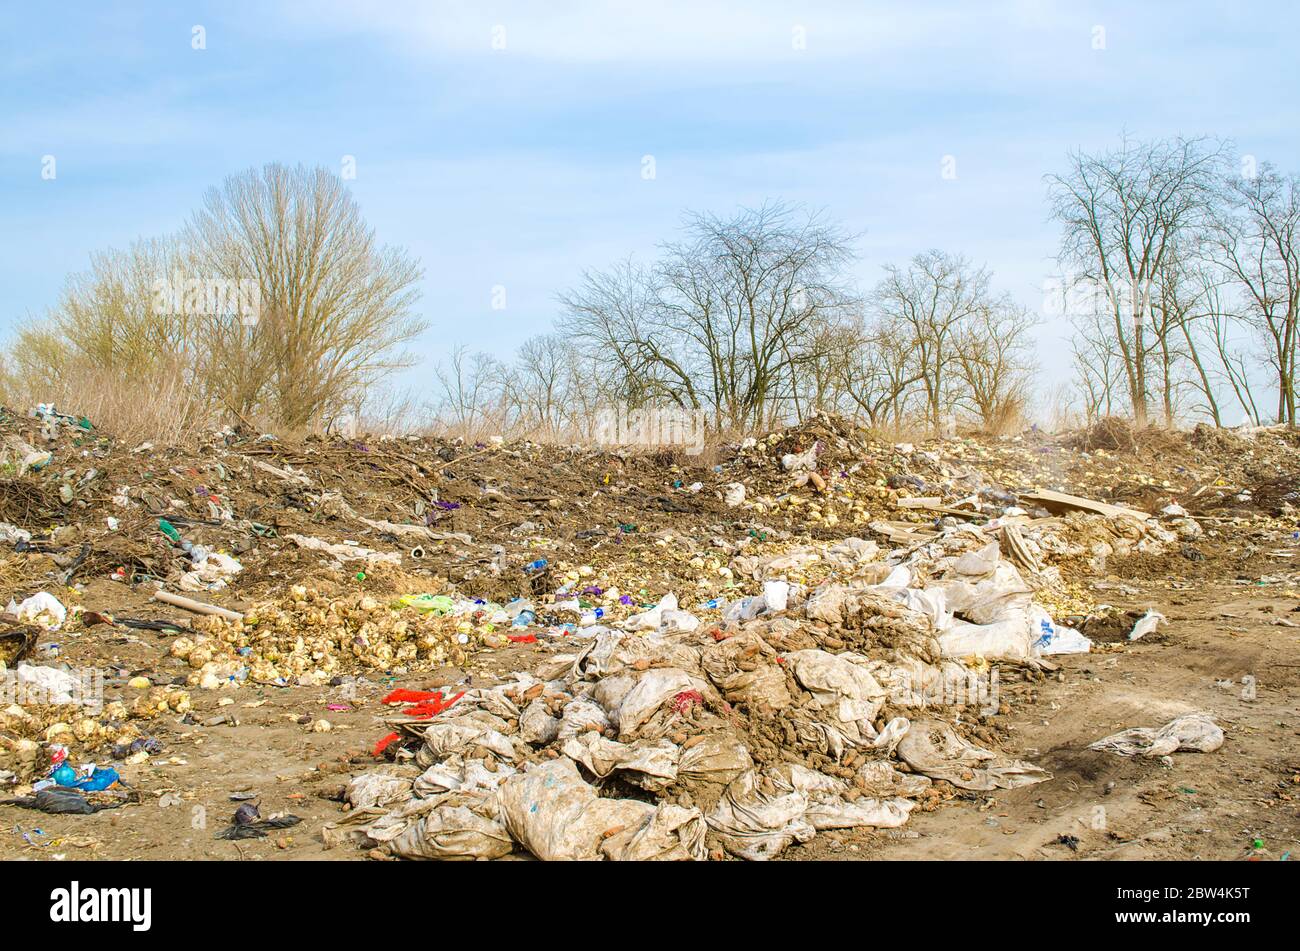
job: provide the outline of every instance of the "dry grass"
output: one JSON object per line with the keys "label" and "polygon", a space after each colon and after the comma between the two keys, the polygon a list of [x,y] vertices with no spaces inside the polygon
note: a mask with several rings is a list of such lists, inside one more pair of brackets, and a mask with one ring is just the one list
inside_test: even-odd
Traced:
{"label": "dry grass", "polygon": [[1090,452],[1100,450],[1121,453],[1157,453],[1164,450],[1182,447],[1186,444],[1186,434],[1181,431],[1154,425],[1139,429],[1129,420],[1119,417],[1106,417],[1071,438],[1070,445],[1077,449]]}
{"label": "dry grass", "polygon": [[147,378],[127,378],[111,371],[84,366],[65,367],[58,379],[33,380],[9,378],[4,393],[5,404],[24,411],[41,403],[51,403],[62,411],[86,417],[97,427],[127,442],[154,441],[170,445],[183,443],[189,435],[216,424],[217,420],[176,369],[160,371]]}

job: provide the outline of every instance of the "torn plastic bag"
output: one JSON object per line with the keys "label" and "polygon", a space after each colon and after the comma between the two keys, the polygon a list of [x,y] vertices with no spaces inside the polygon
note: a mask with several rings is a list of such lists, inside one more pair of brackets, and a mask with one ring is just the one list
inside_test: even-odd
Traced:
{"label": "torn plastic bag", "polygon": [[868,796],[878,798],[915,797],[924,794],[932,785],[932,780],[926,776],[915,773],[901,773],[888,760],[874,760],[863,764],[858,770],[855,779],[855,786]]}
{"label": "torn plastic bag", "polygon": [[598,679],[632,668],[640,662],[647,666],[675,667],[688,670],[699,669],[699,651],[693,648],[655,633],[636,635],[608,629],[598,634],[595,639],[582,650],[574,664],[574,676],[586,679]]}
{"label": "torn plastic bag", "polygon": [[805,817],[808,806],[807,795],[795,789],[780,790],[769,780],[763,784],[761,774],[754,769],[740,776],[729,785],[707,818],[708,825],[718,836],[725,851],[750,861],[763,861],[778,855],[794,842],[807,842],[815,836],[816,830]]}
{"label": "torn plastic bag", "polygon": [[294,815],[284,815],[265,819],[260,819],[248,822],[235,822],[217,834],[215,838],[227,840],[241,840],[255,838],[265,838],[272,831],[295,826],[301,822],[301,818]]}
{"label": "torn plastic bag", "polygon": [[537,746],[546,745],[558,738],[561,719],[552,715],[545,701],[539,698],[534,700],[524,709],[519,719],[520,736],[526,742]]}
{"label": "torn plastic bag", "polygon": [[852,801],[837,796],[823,799],[813,797],[804,816],[817,830],[864,827],[885,828],[898,828],[906,823],[915,804],[907,799],[901,798],[884,799],[861,797]]}
{"label": "torn plastic bag", "polygon": [[647,722],[651,720],[664,704],[683,694],[710,694],[714,691],[705,681],[692,677],[681,669],[659,668],[642,672],[636,684],[622,699],[615,710],[610,711],[610,717],[617,729],[621,740],[625,741],[638,735]]}
{"label": "torn plastic bag", "polygon": [[685,808],[672,803],[661,802],[647,821],[636,827],[630,827],[609,835],[601,845],[601,852],[608,859],[616,861],[669,861],[702,860],[706,857],[705,840],[707,826],[699,810]]}
{"label": "torn plastic bag", "polygon": [[892,753],[899,743],[909,730],[911,725],[908,719],[902,716],[891,719],[879,733],[873,742],[873,746],[877,749],[881,749]]}
{"label": "torn plastic bag", "polygon": [[946,581],[939,585],[929,587],[926,591],[941,590],[944,595],[944,604],[947,610],[977,624],[995,623],[1008,617],[1018,609],[1027,609],[1032,601],[1032,591],[1015,566],[1000,560],[990,574],[973,583],[963,578]]}
{"label": "torn plastic bag", "polygon": [[769,712],[789,706],[792,701],[788,688],[784,671],[776,664],[777,651],[753,630],[746,631],[706,647],[701,653],[701,665],[729,703],[746,705],[757,712]]}
{"label": "torn plastic bag", "polygon": [[876,542],[856,537],[846,537],[828,548],[825,554],[825,560],[837,567],[846,569],[874,561],[879,555],[880,549]]}
{"label": "torn plastic bag", "polygon": [[960,788],[979,791],[987,791],[997,788],[1011,789],[1048,780],[1052,776],[1041,768],[1025,762],[1008,758],[977,747],[957,735],[948,723],[936,720],[915,721],[896,749],[897,756],[914,770],[932,778],[945,780]]}
{"label": "torn plastic bag", "polygon": [[478,760],[463,760],[456,755],[441,763],[430,767],[413,781],[413,793],[417,798],[424,799],[450,792],[463,792],[475,790],[494,790],[517,769],[506,763],[499,763],[492,759]]}
{"label": "torn plastic bag", "polygon": [[35,624],[50,631],[56,631],[64,624],[68,610],[51,594],[43,591],[26,598],[20,605],[11,599],[5,611],[21,622]]}
{"label": "torn plastic bag", "polygon": [[19,665],[15,672],[20,697],[27,703],[46,703],[54,705],[77,703],[83,693],[81,681],[71,673],[57,668],[23,663]]}
{"label": "torn plastic bag", "polygon": [[578,697],[568,703],[563,710],[556,738],[563,740],[590,731],[602,733],[611,727],[610,719],[601,704],[588,697]]}
{"label": "torn plastic bag", "polygon": [[989,659],[1016,661],[1024,661],[1032,656],[1034,635],[1028,614],[1025,610],[1015,610],[998,622],[985,624],[974,624],[954,618],[937,637],[943,656],[959,658],[977,656]]}
{"label": "torn plastic bag", "polygon": [[648,842],[657,844],[657,857],[704,859],[703,829],[698,810],[686,810],[693,815],[685,816],[633,800],[599,798],[595,788],[582,779],[573,761],[563,758],[536,765],[502,783],[498,796],[501,817],[511,836],[535,856],[544,860],[594,860],[603,857],[614,859],[643,857],[631,850],[634,842],[644,848]]}
{"label": "torn plastic bag", "polygon": [[844,798],[849,786],[841,780],[796,764],[781,764],[764,772],[779,791],[791,790],[803,793],[809,801],[804,817],[817,830],[860,827],[896,828],[905,824],[914,804],[902,798],[883,800],[860,797],[852,802]]}
{"label": "torn plastic bag", "polygon": [[956,558],[952,565],[953,569],[960,574],[972,576],[983,576],[992,573],[1001,564],[1000,547],[998,541],[993,541],[977,550],[965,552]]}
{"label": "torn plastic bag", "polygon": [[406,802],[412,798],[413,779],[409,776],[397,775],[387,771],[371,771],[356,776],[348,783],[344,793],[344,799],[352,809],[387,808]]}
{"label": "torn plastic bag", "polygon": [[1136,621],[1128,636],[1128,640],[1135,641],[1158,629],[1159,624],[1167,619],[1164,615],[1153,610],[1149,610]]}
{"label": "torn plastic bag", "polygon": [[680,749],[668,739],[628,746],[589,732],[565,740],[561,748],[564,755],[581,764],[597,777],[603,779],[617,772],[628,782],[652,792],[662,791],[677,780]]}
{"label": "torn plastic bag", "polygon": [[1035,604],[1029,608],[1030,623],[1037,628],[1037,637],[1031,646],[1032,652],[1044,655],[1052,655],[1078,653],[1086,653],[1091,650],[1092,642],[1076,629],[1055,623],[1045,610]]}
{"label": "torn plastic bag", "polygon": [[54,786],[38,790],[32,796],[1,800],[0,803],[38,810],[50,814],[91,814],[98,811],[117,807],[139,799],[130,800],[105,794],[94,794],[89,797],[79,789],[67,787]]}
{"label": "torn plastic bag", "polygon": [[678,763],[678,775],[682,782],[712,783],[725,786],[747,771],[753,769],[754,764],[747,747],[739,738],[729,733],[714,733],[693,736],[683,745]]}
{"label": "torn plastic bag", "polygon": [[876,737],[872,721],[883,705],[887,694],[866,668],[850,661],[853,654],[834,655],[820,650],[802,650],[784,655],[785,663],[800,684],[812,693],[817,704],[829,713],[851,741]]}
{"label": "torn plastic bag", "polygon": [[521,741],[507,735],[495,727],[498,721],[502,729],[509,729],[504,722],[481,710],[452,719],[432,723],[424,730],[424,744],[417,762],[426,767],[453,753],[465,753],[473,751],[486,751],[503,760],[514,762],[521,760],[527,753]]}
{"label": "torn plastic bag", "polygon": [[1207,714],[1195,713],[1178,717],[1158,729],[1136,728],[1126,730],[1090,744],[1088,749],[1109,751],[1124,756],[1162,756],[1178,751],[1212,752],[1220,748],[1224,741],[1224,732]]}
{"label": "torn plastic bag", "polygon": [[675,593],[669,592],[663,596],[657,604],[652,608],[629,617],[622,624],[624,630],[633,631],[648,630],[657,631],[662,624],[664,612],[678,611],[678,600]]}
{"label": "torn plastic bag", "polygon": [[410,859],[443,860],[484,860],[498,858],[514,850],[514,841],[498,818],[495,794],[488,792],[474,791],[450,793],[430,799],[411,803],[407,808],[375,822],[367,830],[367,835],[389,854]]}

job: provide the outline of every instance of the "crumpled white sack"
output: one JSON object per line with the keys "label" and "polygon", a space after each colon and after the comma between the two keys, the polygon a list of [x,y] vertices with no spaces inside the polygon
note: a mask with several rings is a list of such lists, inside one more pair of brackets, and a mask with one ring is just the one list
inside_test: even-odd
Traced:
{"label": "crumpled white sack", "polygon": [[1011,789],[1048,780],[1051,775],[1036,765],[1009,758],[975,746],[957,735],[947,722],[935,720],[923,720],[914,722],[897,747],[897,755],[915,771],[935,779],[945,780],[962,789],[987,791],[997,788]]}
{"label": "crumpled white sack", "polygon": [[52,594],[42,591],[25,599],[21,604],[17,604],[11,599],[6,609],[8,613],[15,615],[19,621],[35,624],[48,630],[58,630],[66,620],[67,610]]}
{"label": "crumpled white sack", "polygon": [[1159,624],[1166,620],[1165,615],[1153,610],[1148,610],[1143,616],[1136,621],[1128,636],[1128,641],[1134,641],[1158,629]]}
{"label": "crumpled white sack", "polygon": [[1136,728],[1126,730],[1090,744],[1088,749],[1108,751],[1124,756],[1139,754],[1145,756],[1162,756],[1178,751],[1212,752],[1220,748],[1224,741],[1224,731],[1205,713],[1195,713],[1178,717],[1158,729]]}
{"label": "crumpled white sack", "polygon": [[698,809],[688,810],[662,803],[657,807],[636,800],[599,798],[594,787],[583,780],[572,760],[563,758],[535,765],[503,782],[498,793],[501,820],[513,838],[541,860],[654,859],[705,859],[704,822]]}

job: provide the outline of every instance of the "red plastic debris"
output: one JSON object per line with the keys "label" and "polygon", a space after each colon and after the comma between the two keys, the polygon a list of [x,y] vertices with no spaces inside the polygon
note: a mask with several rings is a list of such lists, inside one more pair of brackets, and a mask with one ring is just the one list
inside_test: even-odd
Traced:
{"label": "red plastic debris", "polygon": [[381,702],[387,704],[410,703],[417,703],[442,697],[442,693],[438,691],[419,691],[399,688],[392,691],[386,696],[382,698]]}
{"label": "red plastic debris", "polygon": [[673,697],[673,701],[674,707],[678,714],[685,715],[695,704],[703,704],[704,699],[701,693],[695,690],[688,690],[679,693]]}
{"label": "red plastic debris", "polygon": [[380,701],[386,704],[394,704],[407,703],[414,704],[402,712],[413,717],[422,719],[434,716],[448,708],[464,695],[464,690],[448,700],[441,691],[418,691],[399,688],[391,692]]}

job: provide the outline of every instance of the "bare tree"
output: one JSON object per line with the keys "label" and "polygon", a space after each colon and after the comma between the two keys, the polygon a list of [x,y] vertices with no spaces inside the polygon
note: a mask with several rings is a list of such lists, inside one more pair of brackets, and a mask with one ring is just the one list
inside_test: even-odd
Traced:
{"label": "bare tree", "polygon": [[784,204],[768,204],[725,219],[709,215],[689,216],[683,239],[664,246],[662,259],[650,270],[628,263],[608,272],[587,274],[581,287],[564,295],[564,329],[610,369],[621,393],[631,405],[661,399],[689,409],[708,409],[715,427],[760,427],[775,418],[784,402],[796,400],[789,382],[821,357],[828,338],[825,329],[852,305],[852,296],[839,278],[850,255],[847,237],[816,215]]}
{"label": "bare tree", "polygon": [[878,428],[901,423],[906,410],[911,389],[923,376],[916,360],[916,340],[902,324],[876,319],[873,324],[860,317],[843,332],[838,345],[831,350],[830,357],[839,374],[844,398],[856,415],[864,415],[872,426]]}
{"label": "bare tree", "polygon": [[1030,332],[1037,322],[1036,317],[1012,301],[1009,296],[1002,296],[978,311],[957,332],[954,349],[956,370],[964,385],[965,395],[986,430],[1000,432],[1021,422],[1030,392],[1032,361],[1032,342]]}
{"label": "bare tree", "polygon": [[1093,310],[1085,313],[1077,314],[1074,319],[1075,332],[1071,340],[1071,349],[1077,386],[1083,405],[1085,421],[1090,424],[1103,417],[1115,414],[1115,395],[1120,383],[1122,358],[1106,330],[1109,318],[1105,310]]}
{"label": "bare tree", "polygon": [[1152,286],[1172,249],[1184,234],[1202,224],[1209,209],[1223,151],[1222,146],[1205,139],[1180,139],[1143,143],[1124,138],[1117,149],[1098,154],[1070,153],[1068,172],[1049,176],[1052,216],[1063,225],[1061,263],[1076,268],[1080,277],[1096,284],[1101,290],[1109,320],[1107,330],[1113,338],[1122,361],[1130,406],[1136,424],[1146,425],[1148,414],[1150,361],[1161,343],[1150,334]]}
{"label": "bare tree", "polygon": [[204,376],[242,413],[267,408],[282,425],[300,429],[353,399],[357,391],[387,372],[412,362],[396,349],[422,332],[426,325],[412,313],[422,271],[403,250],[379,246],[342,181],[331,171],[273,164],[228,178],[220,189],[212,189],[186,231],[198,266],[204,274],[232,282],[256,280],[261,299],[255,324],[244,315],[217,315],[209,332],[215,345]]}
{"label": "bare tree", "polygon": [[677,405],[697,409],[701,405],[686,364],[688,358],[682,340],[654,332],[655,287],[653,273],[628,259],[605,271],[587,271],[580,286],[559,296],[563,312],[557,328],[581,350],[597,372],[597,383],[602,399],[634,408],[663,398]]}
{"label": "bare tree", "polygon": [[551,333],[531,337],[520,346],[502,385],[505,402],[516,423],[532,436],[553,438],[570,429],[574,422],[575,404],[581,404],[577,394],[580,382],[575,352],[560,334]]}
{"label": "bare tree", "polygon": [[771,203],[724,218],[699,214],[688,219],[687,240],[666,246],[667,257],[660,267],[658,310],[665,329],[691,340],[707,381],[716,423],[739,427],[761,426],[773,420],[776,409],[774,398],[783,378],[818,359],[820,334],[827,322],[840,318],[851,297],[840,281],[840,270],[851,257],[847,236],[817,214],[779,203]]}
{"label": "bare tree", "polygon": [[1277,420],[1296,426],[1296,361],[1300,330],[1300,244],[1297,240],[1300,229],[1300,177],[1279,175],[1267,162],[1254,178],[1238,177],[1226,179],[1220,212],[1215,218],[1212,235],[1224,267],[1244,300],[1247,321],[1266,340],[1268,359],[1275,373],[1278,387]]}
{"label": "bare tree", "polygon": [[500,407],[501,385],[506,369],[497,360],[488,354],[480,352],[472,353],[463,345],[457,345],[452,351],[445,363],[439,361],[434,370],[439,390],[435,411],[437,418],[444,428],[456,435],[471,439],[484,435],[494,422],[500,427],[501,421]]}
{"label": "bare tree", "polygon": [[989,308],[989,274],[985,269],[973,267],[962,257],[931,250],[915,256],[905,270],[893,265],[886,266],[886,276],[877,287],[871,305],[884,321],[904,327],[910,339],[913,356],[925,393],[927,420],[936,431],[940,428],[942,416],[955,402],[953,387],[961,378],[949,378],[957,355],[957,341],[968,324]]}

